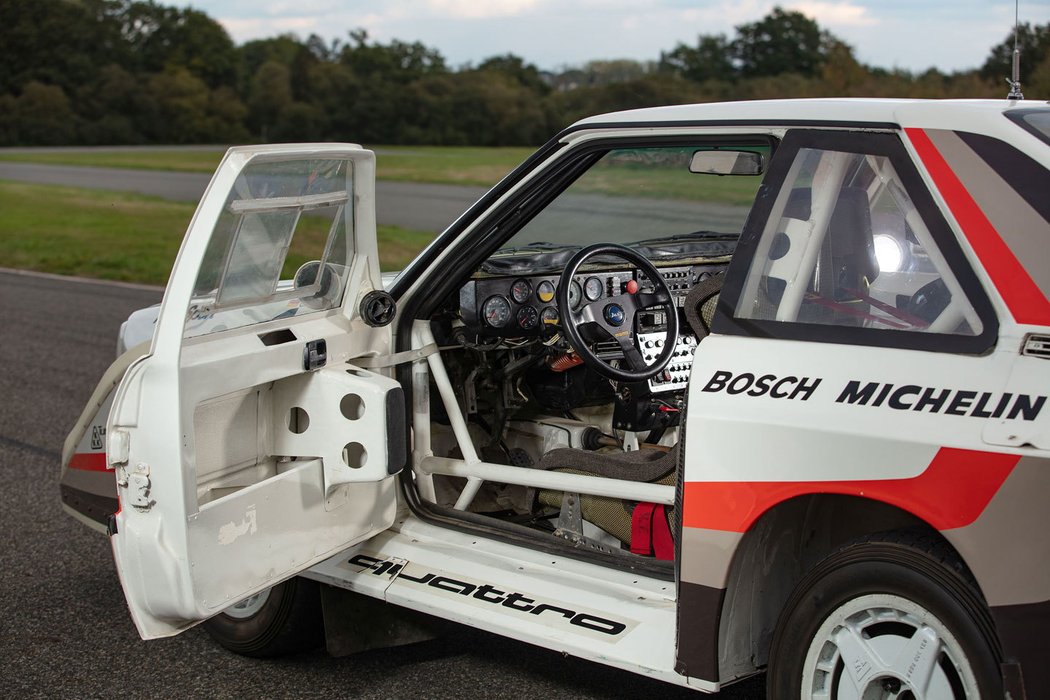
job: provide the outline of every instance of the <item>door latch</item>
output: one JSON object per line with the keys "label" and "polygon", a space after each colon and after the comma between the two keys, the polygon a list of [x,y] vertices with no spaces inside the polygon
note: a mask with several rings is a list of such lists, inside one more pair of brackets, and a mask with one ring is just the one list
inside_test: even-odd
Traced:
{"label": "door latch", "polygon": [[150,510],[155,501],[150,498],[151,492],[151,482],[149,476],[149,466],[144,463],[139,463],[132,469],[124,465],[118,469],[118,486],[126,490],[123,502],[139,510],[146,511]]}
{"label": "door latch", "polygon": [[309,371],[316,369],[325,365],[327,360],[327,347],[325,339],[318,339],[307,342],[304,348],[304,370]]}

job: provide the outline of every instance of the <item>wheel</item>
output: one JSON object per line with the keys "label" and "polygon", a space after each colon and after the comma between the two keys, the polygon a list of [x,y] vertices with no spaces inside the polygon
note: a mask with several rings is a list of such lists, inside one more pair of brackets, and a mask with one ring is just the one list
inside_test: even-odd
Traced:
{"label": "wheel", "polygon": [[214,640],[229,650],[242,655],[261,658],[285,655],[315,649],[324,642],[324,633],[319,584],[314,581],[296,577],[238,602],[221,613],[203,623],[203,627]]}
{"label": "wheel", "polygon": [[964,568],[945,545],[929,536],[890,535],[853,542],[827,557],[798,585],[783,609],[772,641],[767,683],[769,697],[776,700],[792,698],[827,698],[837,700],[950,700],[1003,697],[998,668],[999,652],[989,614]]}

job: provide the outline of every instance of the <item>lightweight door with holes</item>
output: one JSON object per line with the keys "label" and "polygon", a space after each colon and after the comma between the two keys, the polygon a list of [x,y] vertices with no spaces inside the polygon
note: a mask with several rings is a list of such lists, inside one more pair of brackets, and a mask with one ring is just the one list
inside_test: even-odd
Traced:
{"label": "lightweight door with holes", "polygon": [[109,524],[115,557],[133,619],[144,639],[174,634],[390,526],[395,510],[394,476],[405,464],[404,406],[400,386],[392,379],[352,366],[353,357],[389,350],[389,329],[368,327],[356,314],[361,296],[380,285],[375,236],[373,153],[350,145],[232,148],[219,167],[191,223],[167,287],[150,353],[130,367],[117,390],[108,425],[107,463],[116,471],[121,508]]}

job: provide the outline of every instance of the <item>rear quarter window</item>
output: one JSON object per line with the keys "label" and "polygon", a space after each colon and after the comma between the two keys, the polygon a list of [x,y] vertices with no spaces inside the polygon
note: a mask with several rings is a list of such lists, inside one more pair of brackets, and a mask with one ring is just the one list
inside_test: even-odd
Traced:
{"label": "rear quarter window", "polygon": [[938,209],[897,134],[844,132],[800,129],[787,133],[775,157],[764,187],[766,192],[753,211],[730,266],[714,324],[715,332],[799,340],[979,354],[994,345],[998,326],[994,311],[952,231]]}
{"label": "rear quarter window", "polygon": [[1042,140],[1046,144],[1050,145],[1050,109],[1023,109],[1007,112],[1005,116],[1019,126]]}

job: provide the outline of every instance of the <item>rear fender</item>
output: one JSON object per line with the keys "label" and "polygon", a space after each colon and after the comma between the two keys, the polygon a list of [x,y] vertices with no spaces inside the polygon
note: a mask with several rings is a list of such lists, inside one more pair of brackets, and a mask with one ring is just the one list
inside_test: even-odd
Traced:
{"label": "rear fender", "polygon": [[130,365],[149,353],[150,341],[138,344],[120,355],[105,372],[65,441],[62,454],[60,488],[63,510],[86,525],[100,532],[106,532],[108,517],[119,509],[114,471],[109,466],[106,459],[106,426],[114,392]]}

